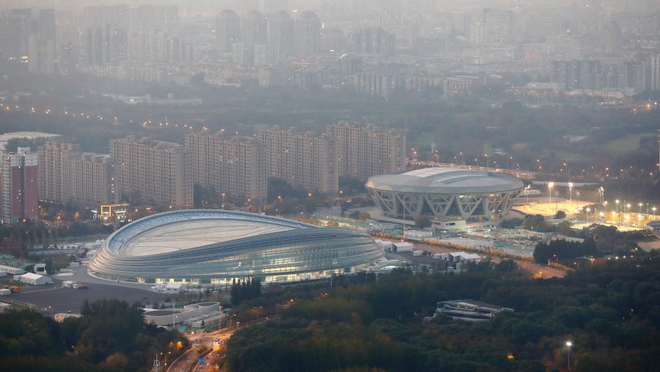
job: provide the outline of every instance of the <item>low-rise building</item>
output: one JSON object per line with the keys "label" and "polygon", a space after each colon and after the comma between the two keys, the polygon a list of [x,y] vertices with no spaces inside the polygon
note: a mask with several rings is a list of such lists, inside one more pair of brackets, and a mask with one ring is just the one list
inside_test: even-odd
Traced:
{"label": "low-rise building", "polygon": [[46,276],[32,273],[24,273],[26,274],[16,276],[13,278],[21,282],[28,284],[38,286],[36,285],[41,285],[52,284],[53,282],[51,278]]}
{"label": "low-rise building", "polygon": [[3,272],[9,275],[20,275],[25,273],[25,270],[18,268],[4,265],[0,265],[0,272]]}
{"label": "low-rise building", "polygon": [[457,320],[469,322],[484,322],[489,321],[496,315],[503,312],[514,312],[514,309],[473,300],[465,299],[463,300],[458,300],[442,301],[437,303],[437,308],[433,317],[444,315],[451,317],[453,320]]}

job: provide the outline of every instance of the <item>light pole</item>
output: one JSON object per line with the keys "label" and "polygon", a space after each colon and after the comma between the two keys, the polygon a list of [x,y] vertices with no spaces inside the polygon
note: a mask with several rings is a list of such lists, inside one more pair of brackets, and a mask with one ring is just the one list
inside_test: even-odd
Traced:
{"label": "light pole", "polygon": [[337,261],[335,258],[332,262],[331,270],[330,283],[330,287],[331,291],[333,287],[333,280],[334,272],[334,268],[337,263]]}
{"label": "light pole", "polygon": [[620,200],[618,199],[615,200],[616,205],[617,219],[617,225],[620,225],[621,216],[620,215],[619,208]]}
{"label": "light pole", "polygon": [[567,367],[567,370],[570,371],[570,359],[571,349],[572,345],[573,345],[571,341],[566,341],[566,345],[568,350]]}
{"label": "light pole", "polygon": [[652,208],[653,213],[655,216],[657,208],[655,206],[653,207]]}
{"label": "light pole", "polygon": [[224,192],[221,194],[222,198],[222,209],[225,209],[225,198],[226,194]]}
{"label": "light pole", "polygon": [[572,201],[572,189],[574,185],[573,181],[568,183],[569,191],[569,201]]}
{"label": "light pole", "polygon": [[640,202],[638,205],[639,207],[638,214],[641,214],[641,210],[643,205],[644,204]]}
{"label": "light pole", "polygon": [[589,207],[587,207],[586,210],[586,218],[588,224],[589,221],[589,213],[591,212],[591,208]]}
{"label": "light pole", "polygon": [[554,186],[554,182],[550,182],[548,183],[549,197],[549,203],[552,203],[552,189]]}

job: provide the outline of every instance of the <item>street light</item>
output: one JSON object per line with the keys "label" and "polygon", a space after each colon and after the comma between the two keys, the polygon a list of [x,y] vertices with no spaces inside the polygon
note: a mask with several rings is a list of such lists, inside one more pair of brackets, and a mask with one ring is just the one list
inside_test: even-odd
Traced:
{"label": "street light", "polygon": [[550,182],[548,183],[549,197],[549,203],[552,203],[552,189],[554,186],[554,182]]}
{"label": "street light", "polygon": [[569,191],[569,201],[573,200],[572,199],[572,189],[574,185],[573,181],[568,183]]}
{"label": "street light", "polygon": [[570,370],[570,360],[571,348],[573,344],[571,341],[566,341],[566,345],[568,350],[567,369],[569,372]]}

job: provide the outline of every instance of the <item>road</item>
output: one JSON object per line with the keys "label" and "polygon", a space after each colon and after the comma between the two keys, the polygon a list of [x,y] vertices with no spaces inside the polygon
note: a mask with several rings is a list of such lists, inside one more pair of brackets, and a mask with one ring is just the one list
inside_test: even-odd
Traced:
{"label": "road", "polygon": [[[219,338],[221,341],[225,341],[231,337],[235,330],[232,326],[232,330],[227,328],[216,331],[205,333],[199,333],[194,335],[190,335],[188,339],[193,346],[172,363],[167,370],[169,372],[179,372],[202,371],[206,371],[208,367],[212,366],[208,363],[202,365],[198,365],[199,351],[205,345],[210,351],[212,348],[212,343],[215,338]],[[209,360],[210,354],[214,353],[213,351],[205,355],[206,359]]]}

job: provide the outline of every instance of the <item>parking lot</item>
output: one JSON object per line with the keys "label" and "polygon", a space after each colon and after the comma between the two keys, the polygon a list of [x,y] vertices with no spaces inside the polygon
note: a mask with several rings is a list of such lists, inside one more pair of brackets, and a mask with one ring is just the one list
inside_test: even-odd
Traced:
{"label": "parking lot", "polygon": [[74,278],[68,277],[59,278],[53,275],[54,285],[36,286],[25,285],[21,286],[21,292],[1,297],[0,301],[7,302],[15,302],[22,304],[33,305],[35,309],[47,313],[59,313],[66,312],[77,313],[84,300],[117,299],[133,302],[139,302],[144,304],[156,302],[161,303],[171,295],[159,293],[150,290],[148,286],[139,287],[135,285],[120,283],[114,283],[108,284],[98,279],[85,281],[89,284],[87,289],[80,289],[62,288],[62,280],[95,279],[90,277],[84,278],[84,267]]}

